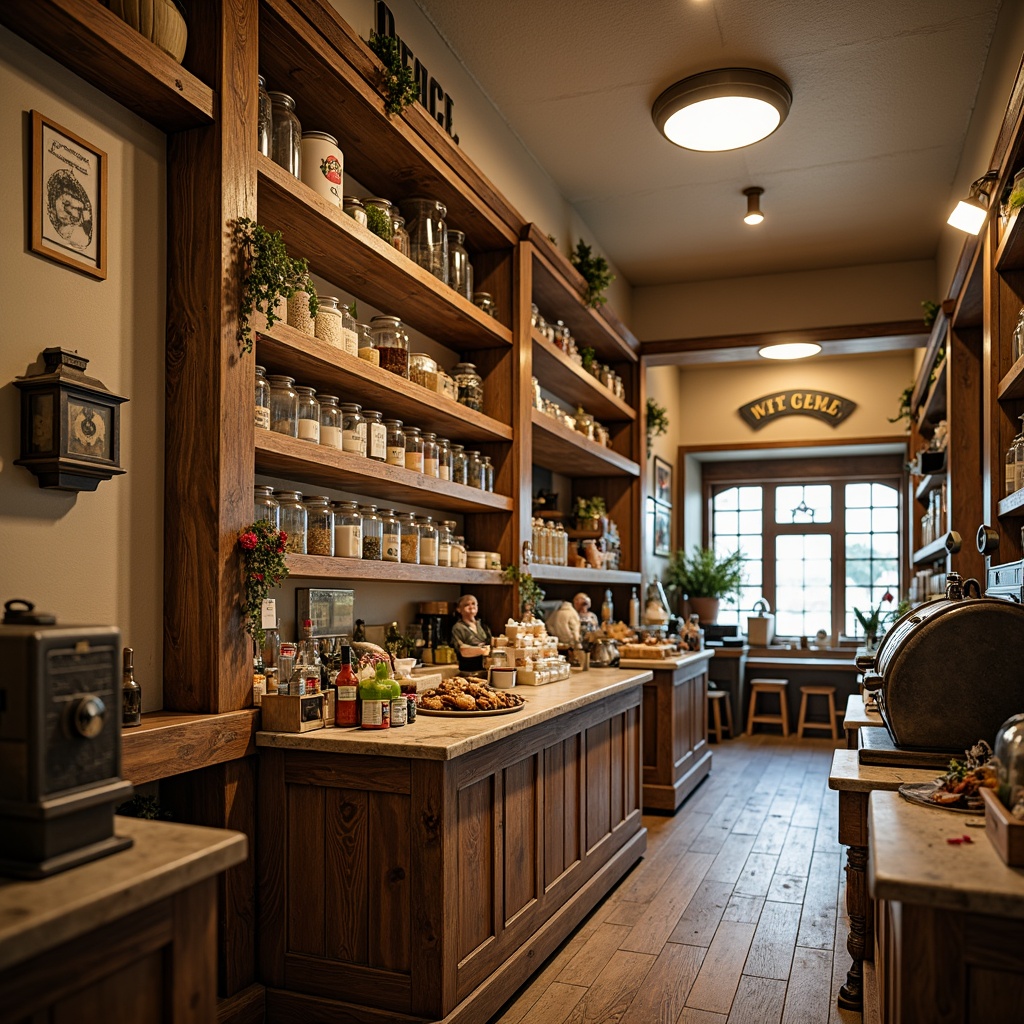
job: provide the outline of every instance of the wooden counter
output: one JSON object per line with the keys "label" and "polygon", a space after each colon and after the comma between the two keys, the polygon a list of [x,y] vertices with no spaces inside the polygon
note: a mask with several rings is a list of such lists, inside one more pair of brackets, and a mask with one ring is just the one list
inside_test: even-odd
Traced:
{"label": "wooden counter", "polygon": [[412,726],[381,732],[337,728],[302,734],[257,733],[260,762],[259,874],[260,934],[259,961],[269,1022],[357,1020],[364,1024],[445,1020],[446,1024],[487,1021],[646,850],[646,832],[641,823],[641,687],[652,678],[649,671],[594,670],[555,684],[517,690],[528,702],[524,711],[502,716],[457,719],[419,716]]}

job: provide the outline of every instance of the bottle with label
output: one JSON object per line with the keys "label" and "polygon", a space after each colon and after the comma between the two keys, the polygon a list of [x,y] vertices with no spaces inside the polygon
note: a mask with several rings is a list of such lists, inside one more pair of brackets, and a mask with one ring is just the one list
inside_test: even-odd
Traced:
{"label": "bottle with label", "polygon": [[358,709],[358,688],[359,682],[351,663],[352,648],[345,643],[340,650],[341,664],[335,679],[336,696],[335,711],[335,726],[356,726],[360,724]]}
{"label": "bottle with label", "polygon": [[140,685],[135,681],[133,671],[133,649],[125,647],[123,651],[122,711],[122,727],[129,727],[141,726],[141,708],[142,698]]}
{"label": "bottle with label", "polygon": [[629,603],[629,625],[631,629],[637,629],[640,624],[640,604],[636,589],[633,586]]}
{"label": "bottle with label", "polygon": [[321,664],[317,644],[313,636],[313,627],[310,618],[303,621],[303,638],[300,644],[293,681],[297,675],[299,679],[299,695],[308,695],[320,692],[321,686]]}
{"label": "bottle with label", "polygon": [[392,695],[389,667],[386,662],[378,662],[374,677],[360,681],[358,688],[358,695],[360,703],[360,726],[365,729],[390,729],[391,699]]}
{"label": "bottle with label", "polygon": [[391,683],[390,723],[392,728],[406,726],[408,719],[408,707],[406,695],[402,693],[400,684],[392,678]]}

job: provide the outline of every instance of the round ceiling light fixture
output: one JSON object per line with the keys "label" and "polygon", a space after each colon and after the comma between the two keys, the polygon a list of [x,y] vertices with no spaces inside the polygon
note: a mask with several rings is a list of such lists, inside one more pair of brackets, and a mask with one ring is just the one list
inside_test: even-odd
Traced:
{"label": "round ceiling light fixture", "polygon": [[785,360],[790,360],[806,358],[818,354],[821,350],[821,345],[814,343],[801,343],[797,342],[779,344],[763,347],[758,350],[758,355],[766,359]]}
{"label": "round ceiling light fixture", "polygon": [[672,85],[655,100],[652,109],[653,120],[668,140],[681,147],[699,151],[725,151],[748,146],[772,134],[787,117],[792,101],[792,94],[785,82],[770,73],[750,68],[730,68],[699,73]]}

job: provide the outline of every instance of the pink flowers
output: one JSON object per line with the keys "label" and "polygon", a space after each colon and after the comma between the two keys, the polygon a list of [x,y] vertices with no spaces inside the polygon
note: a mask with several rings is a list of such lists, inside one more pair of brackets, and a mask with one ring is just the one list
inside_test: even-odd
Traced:
{"label": "pink flowers", "polygon": [[239,539],[240,546],[247,551],[252,551],[257,547],[258,539],[255,533],[251,531],[246,532],[242,533]]}
{"label": "pink flowers", "polygon": [[246,631],[259,646],[263,643],[265,632],[262,625],[262,604],[268,597],[271,589],[280,586],[289,574],[285,558],[287,535],[265,520],[259,520],[240,532],[238,542],[244,561],[245,594],[244,609]]}

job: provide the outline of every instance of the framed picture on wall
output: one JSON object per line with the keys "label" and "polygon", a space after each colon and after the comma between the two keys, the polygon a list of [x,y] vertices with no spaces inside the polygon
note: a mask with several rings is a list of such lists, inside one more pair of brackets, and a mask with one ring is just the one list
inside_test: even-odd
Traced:
{"label": "framed picture on wall", "polygon": [[654,456],[654,465],[653,496],[659,504],[670,507],[672,503],[672,467],[660,457]]}
{"label": "framed picture on wall", "polygon": [[654,507],[653,554],[659,556],[671,556],[671,508],[655,502]]}
{"label": "framed picture on wall", "polygon": [[41,255],[99,279],[107,278],[107,154],[37,111],[32,110],[31,187],[31,250]]}

